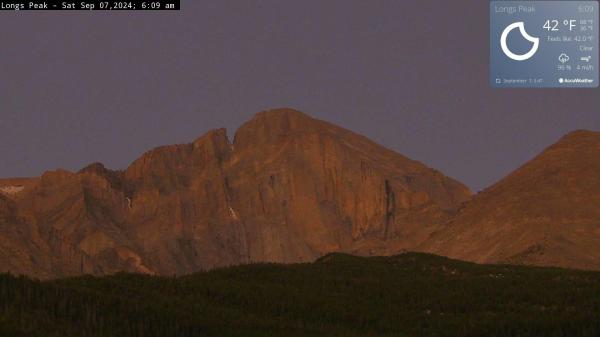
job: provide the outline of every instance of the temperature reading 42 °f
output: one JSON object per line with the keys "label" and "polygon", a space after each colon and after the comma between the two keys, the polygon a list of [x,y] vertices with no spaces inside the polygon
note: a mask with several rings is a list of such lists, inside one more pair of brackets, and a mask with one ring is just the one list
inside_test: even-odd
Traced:
{"label": "temperature reading 42 \u00b0f", "polygon": [[560,27],[561,23],[567,28],[570,30],[568,31],[573,31],[577,25],[577,20],[573,19],[566,19],[562,21],[558,20],[546,20],[545,25],[544,23],[543,28],[549,31],[560,31]]}

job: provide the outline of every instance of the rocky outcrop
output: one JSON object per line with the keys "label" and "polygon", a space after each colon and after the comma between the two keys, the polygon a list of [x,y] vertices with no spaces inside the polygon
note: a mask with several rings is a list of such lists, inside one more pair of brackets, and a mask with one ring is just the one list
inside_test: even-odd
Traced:
{"label": "rocky outcrop", "polygon": [[488,263],[514,263],[589,269],[600,269],[600,159],[600,132],[577,131],[567,135],[535,158],[496,184],[476,196],[441,230],[432,235],[419,249],[460,259]]}
{"label": "rocky outcrop", "polygon": [[76,173],[55,170],[33,180],[16,196],[0,195],[0,270],[46,278],[83,274],[103,274],[126,271],[172,275],[220,266],[260,261],[285,262],[309,261],[329,252],[342,251],[364,254],[389,253],[415,248],[443,223],[471,194],[465,186],[424,165],[384,148],[357,134],[290,109],[280,109],[260,113],[240,128],[231,144],[224,129],[211,131],[190,144],[167,146],[148,151],[123,171],[110,171],[100,164],[93,164]]}

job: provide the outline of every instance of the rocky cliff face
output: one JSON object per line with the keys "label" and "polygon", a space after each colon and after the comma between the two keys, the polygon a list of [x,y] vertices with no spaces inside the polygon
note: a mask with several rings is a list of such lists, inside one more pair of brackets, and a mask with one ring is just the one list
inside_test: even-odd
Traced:
{"label": "rocky cliff face", "polygon": [[600,132],[576,131],[564,137],[537,157],[504,179],[476,196],[442,229],[421,245],[419,249],[461,259],[489,263],[517,263],[590,269],[600,269]]}
{"label": "rocky cliff face", "polygon": [[103,274],[124,271],[163,274],[182,274],[213,267],[257,261],[288,262],[309,261],[329,252],[342,251],[362,254],[393,253],[403,249],[414,249],[449,219],[449,215],[471,196],[465,186],[424,165],[386,149],[361,136],[290,109],[261,112],[238,130],[231,144],[224,129],[212,131],[190,144],[161,147],[148,152],[123,171],[110,171],[100,164],[93,164],[76,173],[63,171],[47,172],[40,178],[17,181],[1,180],[0,185],[13,193],[0,193],[0,270],[48,278],[88,273]]}

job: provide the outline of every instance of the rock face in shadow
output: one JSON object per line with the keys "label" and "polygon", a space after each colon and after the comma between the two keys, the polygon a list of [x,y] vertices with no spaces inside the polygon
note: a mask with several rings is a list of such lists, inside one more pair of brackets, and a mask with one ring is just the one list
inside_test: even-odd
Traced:
{"label": "rock face in shadow", "polygon": [[260,261],[279,262],[311,261],[329,252],[348,252],[362,254],[392,254],[404,249],[414,249],[441,227],[458,207],[470,198],[470,192],[465,186],[424,165],[384,148],[357,134],[290,109],[280,109],[260,113],[238,130],[231,144],[224,129],[211,131],[190,144],[160,147],[144,154],[123,171],[112,171],[99,164],[93,164],[76,173],[58,170],[33,179],[0,180],[0,219],[0,270],[46,278],[83,274],[103,274],[125,271],[168,275],[188,273],[213,267]]}
{"label": "rock face in shadow", "polygon": [[441,230],[432,235],[419,249],[460,259],[488,263],[510,263],[590,269],[600,269],[600,132],[576,131],[566,136],[532,160],[496,184],[476,196]]}

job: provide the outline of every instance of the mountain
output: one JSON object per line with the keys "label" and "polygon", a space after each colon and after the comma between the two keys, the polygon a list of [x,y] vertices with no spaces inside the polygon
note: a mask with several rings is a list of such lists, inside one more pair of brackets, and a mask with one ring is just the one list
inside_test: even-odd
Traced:
{"label": "mountain", "polygon": [[101,275],[122,271],[164,275],[182,274],[215,267],[260,261],[284,263],[310,261],[330,252],[351,252],[361,254],[390,254],[405,249],[413,249],[429,237],[470,197],[470,192],[464,185],[426,166],[378,145],[364,137],[291,109],[280,109],[259,113],[236,132],[233,142],[229,141],[225,129],[213,130],[191,143],[157,148],[146,153],[122,171],[109,170],[101,164],[92,164],[76,173],[60,170],[44,173],[40,178],[0,180],[0,271],[20,273],[45,279],[83,274]]}
{"label": "mountain", "polygon": [[600,132],[576,131],[565,136],[538,156],[505,178],[476,196],[464,207],[440,230],[432,234],[431,238],[422,243],[418,249],[465,260],[488,263],[511,263],[591,269],[600,269]]}

